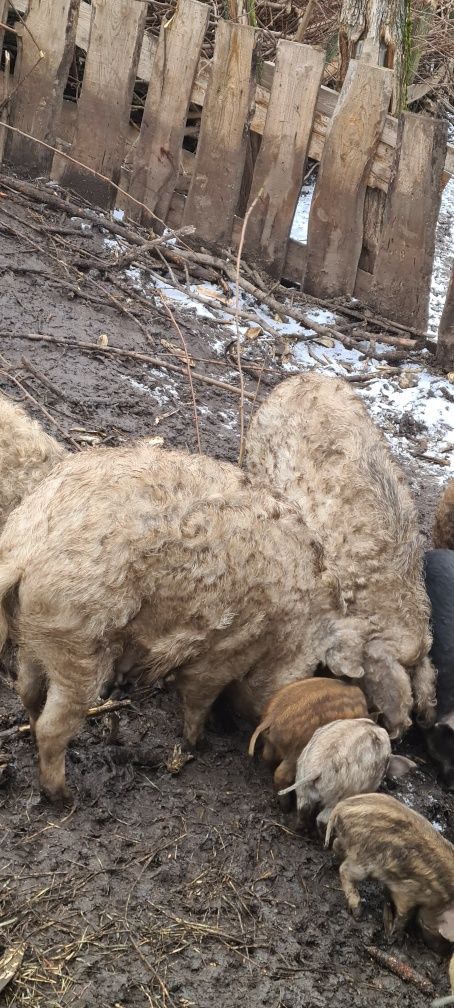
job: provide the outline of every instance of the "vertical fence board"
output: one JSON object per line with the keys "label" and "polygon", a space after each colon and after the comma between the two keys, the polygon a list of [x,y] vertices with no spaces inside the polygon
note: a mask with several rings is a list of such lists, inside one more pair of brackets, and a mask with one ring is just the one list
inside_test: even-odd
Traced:
{"label": "vertical fence board", "polygon": [[[129,192],[134,198],[142,203],[161,220],[165,221],[178,177],[184,132],[193,84],[209,14],[209,6],[196,0],[180,0],[176,10],[168,25],[162,24],[158,46],[153,65],[153,74],[147,96],[139,139],[136,146]],[[143,209],[136,207],[131,202],[128,206],[128,215],[144,221],[149,217]]]}
{"label": "vertical fence board", "polygon": [[[15,87],[20,83],[11,101],[10,123],[49,145],[54,146],[64,92],[74,48],[79,0],[31,0],[25,27],[21,29],[22,49],[19,72],[15,72]],[[5,160],[35,176],[49,174],[54,152],[18,134],[10,133],[5,146]],[[38,46],[42,49],[44,56],[41,60]]]}
{"label": "vertical fence board", "polygon": [[112,184],[67,161],[60,178],[61,183],[98,205],[108,207],[114,205],[125,146],[131,100],[137,69],[146,16],[146,4],[127,0],[93,0],[90,36],[78,109],[76,132],[71,149],[71,157],[112,180]]}
{"label": "vertical fence board", "polygon": [[255,88],[255,68],[253,64],[255,33],[253,28],[220,20],[217,25],[214,55],[203,111],[194,172],[186,203],[183,224],[194,226],[199,237],[212,243],[225,243],[231,239],[234,215],[239,197],[246,154],[247,123],[250,116]]}
{"label": "vertical fence board", "polygon": [[367,180],[385,120],[392,92],[393,76],[391,71],[352,60],[334,112],[321,159],[320,168],[309,215],[307,264],[304,280],[304,291],[322,297],[332,297],[353,294],[358,264],[362,246],[364,204]]}
{"label": "vertical fence board", "polygon": [[441,186],[447,139],[447,124],[443,121],[412,113],[404,113],[399,122],[397,149],[385,212],[380,243],[376,259],[371,289],[367,299],[368,304],[379,309],[381,314],[422,330],[427,328],[431,277],[435,243],[435,234],[441,197]]}
{"label": "vertical fence board", "polygon": [[257,256],[268,267],[271,274],[279,279],[282,270],[295,209],[301,188],[313,120],[325,59],[323,51],[294,42],[280,40],[278,44],[275,71],[261,147],[257,158],[249,200],[250,213],[245,239],[245,250],[252,256]]}
{"label": "vertical fence board", "polygon": [[[7,19],[9,8],[9,0],[0,0],[0,20],[3,24],[7,24]],[[0,56],[2,51],[5,31],[1,26],[0,29]]]}
{"label": "vertical fence board", "polygon": [[451,276],[445,303],[438,331],[437,360],[442,368],[447,371],[454,371],[454,262],[452,263]]}

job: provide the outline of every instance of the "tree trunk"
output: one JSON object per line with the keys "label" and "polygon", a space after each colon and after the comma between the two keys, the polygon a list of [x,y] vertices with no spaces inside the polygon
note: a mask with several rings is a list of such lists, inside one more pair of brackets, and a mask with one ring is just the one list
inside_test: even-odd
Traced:
{"label": "tree trunk", "polygon": [[350,59],[356,56],[366,62],[387,67],[394,70],[395,78],[391,110],[394,114],[400,110],[402,105],[403,59],[403,47],[406,19],[406,0],[343,0],[340,17],[339,34],[340,66],[339,70],[340,84],[343,83]]}

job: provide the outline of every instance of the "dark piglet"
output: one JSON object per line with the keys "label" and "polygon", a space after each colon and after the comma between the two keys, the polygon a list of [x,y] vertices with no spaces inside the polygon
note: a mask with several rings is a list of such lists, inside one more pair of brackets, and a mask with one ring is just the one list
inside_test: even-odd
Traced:
{"label": "dark piglet", "polygon": [[436,549],[426,553],[424,566],[426,586],[432,608],[432,619],[433,641],[431,655],[433,663],[438,671],[436,692],[437,700],[437,715],[435,725],[427,732],[426,739],[430,755],[439,766],[446,784],[450,790],[454,792],[454,550],[444,549]]}

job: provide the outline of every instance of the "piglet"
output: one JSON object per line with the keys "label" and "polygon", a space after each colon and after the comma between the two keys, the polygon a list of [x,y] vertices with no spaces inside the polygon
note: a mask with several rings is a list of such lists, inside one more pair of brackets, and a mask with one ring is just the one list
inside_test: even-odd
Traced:
{"label": "piglet", "polygon": [[335,720],[317,730],[298,758],[295,784],[278,793],[282,796],[294,790],[296,794],[299,825],[305,825],[318,807],[317,828],[325,827],[334,807],[340,800],[354,795],[377,790],[385,776],[402,777],[417,765],[405,757],[392,755],[389,736],[385,729],[366,718]]}
{"label": "piglet", "polygon": [[427,746],[431,756],[439,766],[445,782],[450,790],[454,790],[454,550],[446,549],[437,549],[428,552],[425,557],[425,580],[432,607],[432,622],[433,640],[431,656],[438,673],[436,690],[437,706],[436,724],[426,733]]}
{"label": "piglet", "polygon": [[318,728],[337,719],[350,718],[364,718],[368,714],[366,701],[363,692],[356,686],[350,686],[336,680],[325,678],[315,678],[308,680],[299,680],[283,687],[271,698],[265,710],[263,719],[252,735],[249,746],[249,754],[253,756],[258,736],[265,734],[263,757],[266,762],[275,766],[274,779],[276,790],[287,787],[295,781],[297,761],[302,751]]}
{"label": "piglet", "polygon": [[349,907],[355,917],[361,916],[361,901],[357,883],[364,879],[372,878],[381,883],[391,898],[392,904],[385,902],[384,922],[387,933],[402,933],[415,912],[426,943],[439,948],[441,942],[454,942],[454,846],[438,833],[425,818],[388,795],[371,793],[347,798],[337,804],[330,816],[326,833],[325,848],[333,841],[333,849],[342,861],[339,871],[341,884]]}

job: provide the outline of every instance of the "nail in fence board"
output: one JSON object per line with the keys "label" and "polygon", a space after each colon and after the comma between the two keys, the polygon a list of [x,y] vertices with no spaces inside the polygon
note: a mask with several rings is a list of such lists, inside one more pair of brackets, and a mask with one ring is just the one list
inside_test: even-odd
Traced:
{"label": "nail in fence board", "polygon": [[238,201],[246,154],[247,123],[251,112],[255,86],[255,70],[252,65],[255,45],[255,31],[251,28],[220,20],[217,25],[214,55],[203,111],[194,172],[186,203],[183,224],[194,226],[199,237],[209,242],[221,244],[230,241],[234,216]]}
{"label": "nail in fence board", "polygon": [[442,315],[439,326],[438,334],[437,355],[437,362],[447,371],[454,371],[454,261],[451,271],[450,282]]}
{"label": "nail in fence board", "polygon": [[[22,55],[19,68],[15,73],[14,86],[17,90],[11,100],[10,123],[36,138],[54,146],[63,97],[74,49],[79,0],[31,0],[25,26],[21,30],[21,41]],[[26,170],[32,176],[49,175],[53,158],[53,152],[20,135],[10,132],[5,147],[5,161]],[[45,55],[41,60],[39,47]]]}
{"label": "nail in fence board", "polygon": [[251,257],[258,257],[275,278],[280,278],[286,255],[286,249],[295,210],[302,184],[309,142],[325,60],[323,51],[294,42],[280,40],[277,47],[276,65],[261,147],[256,162],[249,201],[250,212],[245,238],[245,249]]}
{"label": "nail in fence board", "polygon": [[[195,0],[179,0],[178,6],[169,23],[162,24],[157,51],[153,65],[153,72],[146,100],[140,134],[136,147],[129,193],[160,219],[165,220],[178,177],[186,119],[202,44],[208,21],[209,7]],[[143,221],[151,221],[152,217],[141,208],[128,203],[128,215]]]}
{"label": "nail in fence board", "polygon": [[97,177],[68,161],[60,177],[60,183],[100,206],[109,207],[114,204],[119,180],[129,121],[131,101],[146,18],[146,4],[124,0],[93,0],[90,36],[81,92],[78,104],[77,127],[70,153],[71,157],[108,178],[113,184]]}
{"label": "nail in fence board", "polygon": [[420,330],[427,329],[431,277],[435,243],[435,234],[441,198],[441,187],[447,140],[447,122],[412,113],[404,113],[399,122],[397,148],[385,212],[380,243],[376,259],[371,289],[366,303],[378,309],[381,314]]}
{"label": "nail in fence board", "polygon": [[320,168],[309,215],[307,264],[303,285],[305,292],[321,297],[332,297],[353,294],[362,245],[364,204],[367,180],[385,121],[393,86],[393,71],[351,60],[343,86],[334,112],[321,159]]}

